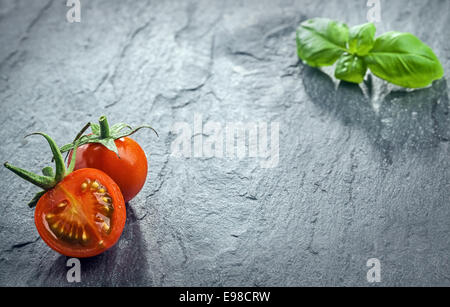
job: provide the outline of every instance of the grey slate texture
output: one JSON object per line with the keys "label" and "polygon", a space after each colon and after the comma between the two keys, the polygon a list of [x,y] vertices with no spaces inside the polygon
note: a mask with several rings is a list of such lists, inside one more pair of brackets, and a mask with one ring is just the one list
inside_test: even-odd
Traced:
{"label": "grey slate texture", "polygon": [[[302,20],[318,16],[333,18],[355,25],[366,22],[367,8],[365,0],[343,1],[130,1],[82,0],[82,23],[68,23],[65,18],[68,9],[63,0],[0,0],[0,125],[2,133],[0,159],[36,172],[50,163],[51,153],[43,139],[22,137],[33,131],[46,131],[61,145],[69,142],[83,125],[105,114],[111,123],[150,124],[158,130],[160,138],[143,131],[134,136],[149,156],[149,173],[147,183],[139,195],[128,204],[128,216],[124,234],[116,246],[98,257],[82,260],[82,283],[70,285],[66,280],[66,258],[50,250],[39,237],[34,225],[33,213],[25,204],[38,190],[5,169],[0,168],[0,286],[95,286],[99,285],[180,286],[368,286],[366,261],[370,258],[379,258],[382,266],[382,286],[450,286],[450,128],[448,76],[450,69],[450,0],[381,1],[381,22],[377,23],[378,34],[393,30],[413,33],[433,48],[444,66],[446,76],[429,88],[413,92],[391,87],[374,78],[372,95],[359,86],[335,82],[328,73],[307,67],[296,59],[295,29]],[[204,122],[280,122],[280,159],[277,168],[262,169],[257,159],[197,158],[171,157],[171,144],[176,136],[170,129],[176,121],[192,124],[195,113],[202,115]]]}

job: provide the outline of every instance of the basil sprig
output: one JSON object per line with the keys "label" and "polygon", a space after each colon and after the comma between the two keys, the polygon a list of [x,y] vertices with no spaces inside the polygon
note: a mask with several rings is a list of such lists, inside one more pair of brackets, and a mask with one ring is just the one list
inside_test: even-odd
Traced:
{"label": "basil sprig", "polygon": [[354,83],[362,83],[369,68],[374,75],[396,85],[408,88],[419,88],[428,86],[434,81],[443,77],[444,71],[439,60],[430,47],[423,43],[415,36],[409,33],[389,32],[375,38],[376,29],[374,23],[369,23],[349,28],[346,24],[324,18],[314,18],[301,23],[296,34],[298,56],[307,64],[314,67],[330,66],[336,63],[335,77],[341,80]]}

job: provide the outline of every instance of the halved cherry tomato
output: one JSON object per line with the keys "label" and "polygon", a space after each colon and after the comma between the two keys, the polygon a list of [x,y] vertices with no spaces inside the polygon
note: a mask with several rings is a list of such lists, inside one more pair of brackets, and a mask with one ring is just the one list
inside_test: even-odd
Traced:
{"label": "halved cherry tomato", "polygon": [[[137,195],[142,188],[146,180],[148,169],[147,159],[145,153],[142,149],[139,144],[129,137],[123,137],[114,141],[118,151],[118,155],[101,144],[97,143],[90,143],[78,147],[77,152],[75,166],[75,170],[86,168],[93,168],[101,170],[110,176],[117,184],[122,192],[125,202],[129,201]],[[72,152],[70,152],[68,161],[70,163],[72,156]]]}
{"label": "halved cherry tomato", "polygon": [[[114,245],[118,240],[124,228],[126,217],[125,203],[119,187],[108,175],[99,170],[89,168],[73,171],[76,158],[66,169],[62,155],[56,143],[47,135],[43,133],[34,133],[45,137],[50,146],[55,163],[55,173],[52,167],[47,167],[42,170],[43,176],[33,173],[12,165],[6,162],[4,166],[24,179],[43,189],[43,191],[37,193],[29,204],[30,208],[36,205],[35,218],[35,224],[40,235],[44,242],[57,252],[70,257],[89,257],[98,255]],[[76,141],[74,149],[79,145]]]}
{"label": "halved cherry tomato", "polygon": [[112,247],[120,237],[125,224],[126,216],[125,204],[119,188],[109,176],[97,169],[82,169],[71,173],[55,186],[41,197],[37,204],[35,214],[35,223],[38,231],[44,242],[57,252],[70,257],[89,257],[97,255]]}

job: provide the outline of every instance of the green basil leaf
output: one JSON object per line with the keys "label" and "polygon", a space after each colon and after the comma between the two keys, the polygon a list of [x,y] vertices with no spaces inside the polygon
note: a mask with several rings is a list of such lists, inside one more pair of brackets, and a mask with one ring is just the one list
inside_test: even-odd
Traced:
{"label": "green basil leaf", "polygon": [[367,71],[367,66],[363,60],[359,57],[351,54],[345,53],[339,59],[336,65],[335,74],[336,78],[345,81],[353,83],[360,83],[363,81]]}
{"label": "green basil leaf", "polygon": [[349,32],[348,27],[346,24],[323,18],[313,18],[302,23],[297,30],[296,36],[298,56],[307,64],[314,67],[328,66],[333,65],[336,61],[346,50],[347,43],[349,38]]}
{"label": "green basil leaf", "polygon": [[349,33],[349,48],[350,52],[358,55],[359,56],[363,56],[368,54],[373,47],[375,40],[376,26],[372,23],[368,23],[361,25],[350,28]]}
{"label": "green basil leaf", "polygon": [[444,74],[443,68],[439,60],[430,47],[429,47],[412,34],[408,33],[388,32],[378,37],[371,51],[364,59],[373,74],[385,80],[397,85],[408,88],[419,88],[427,86],[435,80],[442,78]]}

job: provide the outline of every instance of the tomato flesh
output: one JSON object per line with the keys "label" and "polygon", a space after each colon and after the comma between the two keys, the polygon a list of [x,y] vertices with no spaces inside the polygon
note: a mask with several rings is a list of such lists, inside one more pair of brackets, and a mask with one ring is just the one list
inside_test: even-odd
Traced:
{"label": "tomato flesh", "polygon": [[[91,143],[80,146],[77,150],[75,169],[92,168],[98,169],[109,175],[117,184],[121,190],[126,203],[136,196],[142,188],[146,180],[148,169],[147,159],[145,153],[138,143],[129,137],[126,137],[115,140],[119,156],[102,145],[97,143]],[[68,159],[70,164],[71,154]]]}
{"label": "tomato flesh", "polygon": [[72,257],[89,257],[98,255],[114,245],[119,238],[125,225],[126,213],[125,204],[120,189],[114,181],[106,174],[96,169],[83,169],[72,172],[52,189],[42,196],[36,206],[35,219],[36,226],[40,235],[46,244],[61,254]]}

